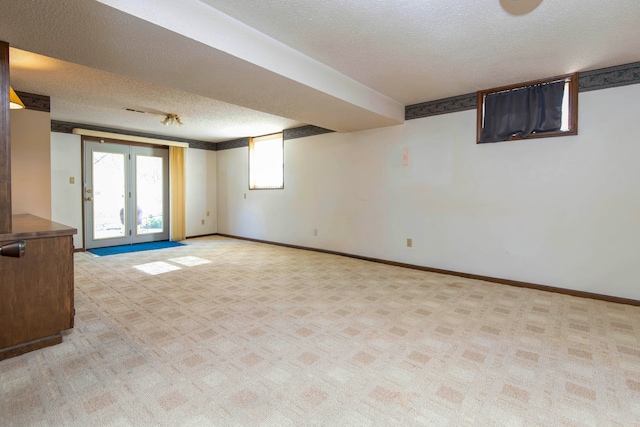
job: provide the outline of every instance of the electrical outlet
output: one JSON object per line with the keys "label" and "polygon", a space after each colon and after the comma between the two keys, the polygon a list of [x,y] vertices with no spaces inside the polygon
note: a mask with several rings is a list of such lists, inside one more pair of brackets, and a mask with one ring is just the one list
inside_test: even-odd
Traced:
{"label": "electrical outlet", "polygon": [[73,177],[69,177],[69,182],[70,184],[74,184],[75,182],[75,178]]}
{"label": "electrical outlet", "polygon": [[313,229],[313,236],[317,236],[318,232],[317,233],[317,229]]}
{"label": "electrical outlet", "polygon": [[206,214],[207,217],[211,216],[210,215],[210,211],[207,211]]}
{"label": "electrical outlet", "polygon": [[244,195],[244,199],[248,198],[247,197],[245,192]]}
{"label": "electrical outlet", "polygon": [[412,247],[412,240],[411,238],[407,238],[407,239],[406,243],[407,247]]}
{"label": "electrical outlet", "polygon": [[203,218],[201,221],[202,226],[203,225],[205,224],[205,220]]}

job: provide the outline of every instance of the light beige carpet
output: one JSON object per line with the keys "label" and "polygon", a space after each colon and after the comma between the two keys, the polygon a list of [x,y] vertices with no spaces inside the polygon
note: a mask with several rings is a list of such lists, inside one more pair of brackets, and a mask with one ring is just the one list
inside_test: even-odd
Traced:
{"label": "light beige carpet", "polygon": [[153,425],[218,426],[463,426],[520,425],[571,426],[640,425],[640,308],[422,272],[336,256],[217,237],[188,240],[185,247],[96,258],[88,253],[75,254],[77,327],[65,334],[63,344],[0,362],[0,426],[130,426]]}

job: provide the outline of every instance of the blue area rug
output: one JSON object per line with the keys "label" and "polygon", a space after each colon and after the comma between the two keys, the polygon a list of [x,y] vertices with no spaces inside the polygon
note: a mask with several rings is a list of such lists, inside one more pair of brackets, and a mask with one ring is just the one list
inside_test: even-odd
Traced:
{"label": "blue area rug", "polygon": [[100,248],[91,249],[87,250],[97,256],[105,256],[126,253],[144,251],[167,248],[181,246],[185,246],[182,243],[170,241],[160,241],[158,242],[153,242],[129,245]]}

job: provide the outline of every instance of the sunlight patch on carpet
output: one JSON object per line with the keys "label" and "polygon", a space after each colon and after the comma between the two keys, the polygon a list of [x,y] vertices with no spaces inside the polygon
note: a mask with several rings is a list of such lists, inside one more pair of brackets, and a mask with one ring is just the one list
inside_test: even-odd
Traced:
{"label": "sunlight patch on carpet", "polygon": [[151,275],[156,275],[166,273],[171,271],[180,270],[181,268],[177,266],[163,262],[159,261],[140,265],[133,267],[139,270]]}
{"label": "sunlight patch on carpet", "polygon": [[212,261],[197,257],[193,256],[184,256],[186,257],[172,258],[168,260],[170,261],[184,266],[191,267],[211,263]]}

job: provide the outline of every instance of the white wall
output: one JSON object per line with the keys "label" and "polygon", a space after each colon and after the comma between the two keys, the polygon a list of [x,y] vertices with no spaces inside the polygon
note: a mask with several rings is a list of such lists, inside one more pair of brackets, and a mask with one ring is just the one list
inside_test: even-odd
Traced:
{"label": "white wall", "polygon": [[23,109],[21,110],[11,110],[10,124],[11,138],[12,214],[30,214],[51,220],[51,210],[50,135],[50,113]]}
{"label": "white wall", "polygon": [[[346,134],[332,133],[285,142],[285,190],[248,191],[247,148],[218,151],[218,232],[240,236],[325,249],[431,267],[635,299],[640,299],[640,271],[636,265],[637,244],[640,240],[640,146],[633,130],[640,114],[640,84],[579,94],[579,136],[475,145],[476,110],[407,121],[400,126]],[[402,166],[402,149],[409,150],[409,166]],[[406,238],[413,238],[413,248],[406,247]]]}
{"label": "white wall", "polygon": [[217,159],[215,151],[195,149],[188,148],[185,156],[186,202],[186,236],[190,237],[217,233],[217,207],[216,167]]}
{"label": "white wall", "polygon": [[[70,134],[51,132],[51,193],[52,197],[51,220],[75,228],[79,231],[73,237],[74,246],[76,249],[83,248],[82,198],[81,140],[81,136]],[[72,177],[75,183],[69,182]]]}

